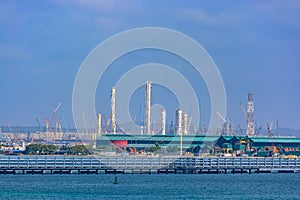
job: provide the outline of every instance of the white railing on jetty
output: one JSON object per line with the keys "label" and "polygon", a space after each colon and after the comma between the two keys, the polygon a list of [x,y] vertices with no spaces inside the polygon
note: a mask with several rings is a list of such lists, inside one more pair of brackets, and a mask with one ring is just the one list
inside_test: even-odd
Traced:
{"label": "white railing on jetty", "polygon": [[122,170],[131,169],[202,169],[283,169],[300,169],[300,158],[273,158],[247,157],[229,157],[223,158],[209,157],[205,158],[197,157],[184,157],[180,158],[168,157],[107,157],[82,156],[0,156],[0,170],[3,169],[118,169]]}

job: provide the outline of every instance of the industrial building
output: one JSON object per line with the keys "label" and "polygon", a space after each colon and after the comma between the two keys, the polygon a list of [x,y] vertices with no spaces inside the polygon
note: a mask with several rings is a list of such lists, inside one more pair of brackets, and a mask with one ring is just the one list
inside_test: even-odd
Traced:
{"label": "industrial building", "polygon": [[[300,138],[294,137],[274,137],[271,139],[266,136],[218,136],[196,135],[182,135],[182,144],[183,152],[188,152],[198,148],[203,153],[207,153],[216,154],[225,153],[238,155],[243,154],[263,156],[271,156],[277,153],[284,155],[295,155],[300,156]],[[135,149],[135,151],[152,151],[151,148],[157,148],[165,150],[171,149],[175,149],[179,150],[181,145],[180,146],[181,136],[179,135],[141,135],[119,134],[106,134],[97,138],[97,150],[104,150],[131,151],[131,149]]]}
{"label": "industrial building", "polygon": [[111,98],[111,127],[112,131],[109,134],[101,135],[101,115],[98,115],[98,137],[96,140],[96,145],[97,149],[104,152],[109,151],[126,152],[135,153],[139,151],[146,152],[155,152],[159,153],[178,152],[182,155],[185,153],[195,153],[193,154],[207,153],[215,155],[225,154],[232,155],[270,156],[279,155],[295,155],[300,156],[300,138],[292,137],[283,137],[275,136],[271,132],[272,124],[268,126],[268,136],[258,136],[261,126],[256,133],[254,125],[254,102],[253,93],[248,94],[247,110],[240,104],[242,110],[245,116],[247,124],[246,134],[241,133],[242,136],[237,136],[232,129],[231,121],[224,115],[218,112],[217,113],[224,122],[222,132],[218,135],[191,135],[189,129],[188,114],[183,111],[179,106],[175,113],[175,129],[170,128],[170,133],[166,132],[166,109],[161,110],[161,130],[156,135],[151,128],[151,93],[152,86],[150,80],[145,83],[145,105],[144,126],[141,126],[140,134],[121,133],[116,130],[117,125],[115,117],[116,89],[112,87]]}

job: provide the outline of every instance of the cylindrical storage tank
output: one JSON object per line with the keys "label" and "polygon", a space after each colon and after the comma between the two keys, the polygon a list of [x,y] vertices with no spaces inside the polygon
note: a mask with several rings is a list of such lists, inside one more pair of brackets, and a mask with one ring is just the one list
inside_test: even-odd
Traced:
{"label": "cylindrical storage tank", "polygon": [[183,115],[183,134],[186,135],[188,134],[188,115],[189,114],[185,113]]}
{"label": "cylindrical storage tank", "polygon": [[176,111],[176,125],[175,123],[176,133],[177,135],[181,135],[182,133],[182,111],[179,107]]}
{"label": "cylindrical storage tank", "polygon": [[140,135],[143,135],[144,133],[144,127],[142,126],[140,126]]}

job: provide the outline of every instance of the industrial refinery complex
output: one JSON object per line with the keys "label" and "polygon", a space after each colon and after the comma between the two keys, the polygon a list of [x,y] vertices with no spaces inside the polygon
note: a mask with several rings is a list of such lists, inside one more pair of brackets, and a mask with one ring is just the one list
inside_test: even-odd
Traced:
{"label": "industrial refinery complex", "polygon": [[[4,153],[26,153],[26,146],[34,144],[53,145],[57,146],[58,151],[68,146],[81,145],[93,145],[93,153],[114,155],[119,153],[137,155],[190,155],[199,156],[203,155],[232,156],[256,156],[260,157],[277,156],[300,156],[300,138],[289,136],[280,136],[272,133],[272,124],[268,124],[267,135],[260,135],[261,127],[255,129],[254,124],[254,100],[252,92],[248,94],[248,104],[246,109],[240,104],[243,113],[244,113],[247,123],[245,135],[240,127],[240,134],[233,130],[231,121],[221,113],[217,113],[224,122],[222,128],[219,132],[211,133],[206,130],[197,130],[192,135],[191,117],[183,110],[180,107],[176,109],[175,118],[175,124],[173,129],[173,121],[167,129],[166,112],[165,108],[161,110],[160,117],[159,131],[152,130],[151,117],[151,95],[152,85],[149,80],[145,85],[145,110],[143,123],[139,125],[139,130],[134,133],[123,131],[118,125],[116,118],[116,88],[111,88],[111,113],[108,120],[99,113],[97,116],[97,126],[96,131],[90,131],[87,129],[81,133],[64,131],[61,130],[60,120],[56,122],[55,129],[51,130],[51,124],[47,118],[44,131],[37,117],[36,118],[40,131],[31,133],[22,133],[2,132],[1,152]],[[55,109],[51,121],[55,120],[55,115],[61,104],[60,102]],[[83,121],[85,119],[84,113],[82,114]]]}

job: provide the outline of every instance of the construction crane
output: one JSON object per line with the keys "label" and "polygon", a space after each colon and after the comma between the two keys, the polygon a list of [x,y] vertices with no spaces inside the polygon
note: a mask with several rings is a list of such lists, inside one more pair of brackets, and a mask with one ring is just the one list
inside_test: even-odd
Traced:
{"label": "construction crane", "polygon": [[111,115],[107,121],[107,119],[105,115],[106,114],[103,114],[105,126],[104,131],[106,133],[110,132],[109,131],[108,128],[109,130],[109,126],[111,119]]}
{"label": "construction crane", "polygon": [[63,112],[60,112],[61,118],[63,121],[64,125],[66,129],[66,132],[69,132],[69,127],[65,118]]}
{"label": "construction crane", "polygon": [[50,127],[51,127],[56,117],[56,114],[60,107],[61,107],[62,103],[60,101],[59,103],[55,109],[54,108],[53,112],[50,122]]}
{"label": "construction crane", "polygon": [[250,122],[250,120],[246,111],[243,105],[242,104],[241,102],[240,105],[240,106],[245,117],[246,117],[247,123],[247,129],[246,133],[249,133],[249,129],[248,131],[249,128],[248,125]]}
{"label": "construction crane", "polygon": [[239,129],[240,133],[240,135],[244,135],[243,131],[240,125],[239,124],[237,128]]}
{"label": "construction crane", "polygon": [[192,134],[195,132],[194,128],[192,124],[192,118],[193,120],[192,116],[188,115],[190,116],[188,124],[188,128],[191,135]]}
{"label": "construction crane", "polygon": [[218,116],[225,122],[227,122],[226,118],[221,114],[222,113],[217,112]]}
{"label": "construction crane", "polygon": [[268,132],[267,133],[270,140],[272,146],[271,147],[271,151],[274,153],[278,153],[277,147],[275,146],[274,141],[272,135],[272,131],[271,133],[273,123],[271,121],[270,125],[268,122],[267,125],[267,130]]}
{"label": "construction crane", "polygon": [[60,132],[61,133],[62,132],[60,120],[58,119],[56,122],[55,126],[55,130],[53,140],[54,141],[58,140],[57,139],[57,133]]}
{"label": "construction crane", "polygon": [[37,116],[35,116],[35,119],[39,127],[40,133],[42,133],[42,128],[39,120]]}
{"label": "construction crane", "polygon": [[45,128],[46,132],[51,132],[52,131],[51,128],[48,118],[45,118]]}
{"label": "construction crane", "polygon": [[280,121],[276,120],[277,130],[277,136],[280,136],[279,129],[279,122]]}
{"label": "construction crane", "polygon": [[172,119],[170,126],[170,128],[169,133],[172,134],[173,134],[173,121]]}
{"label": "construction crane", "polygon": [[259,134],[262,128],[262,124],[258,129],[256,133],[256,135],[260,135]]}
{"label": "construction crane", "polygon": [[240,107],[241,107],[243,113],[247,120],[248,123],[249,121],[249,119],[246,111],[243,105],[241,104],[243,103],[240,103]]}
{"label": "construction crane", "polygon": [[232,128],[231,128],[232,126],[231,121],[225,117],[219,112],[217,112],[218,116],[224,121],[223,127],[223,131],[222,132],[227,135],[230,135],[232,132]]}
{"label": "construction crane", "polygon": [[82,117],[84,124],[87,135],[88,133],[88,129],[86,120],[85,115],[86,114],[82,113]]}

